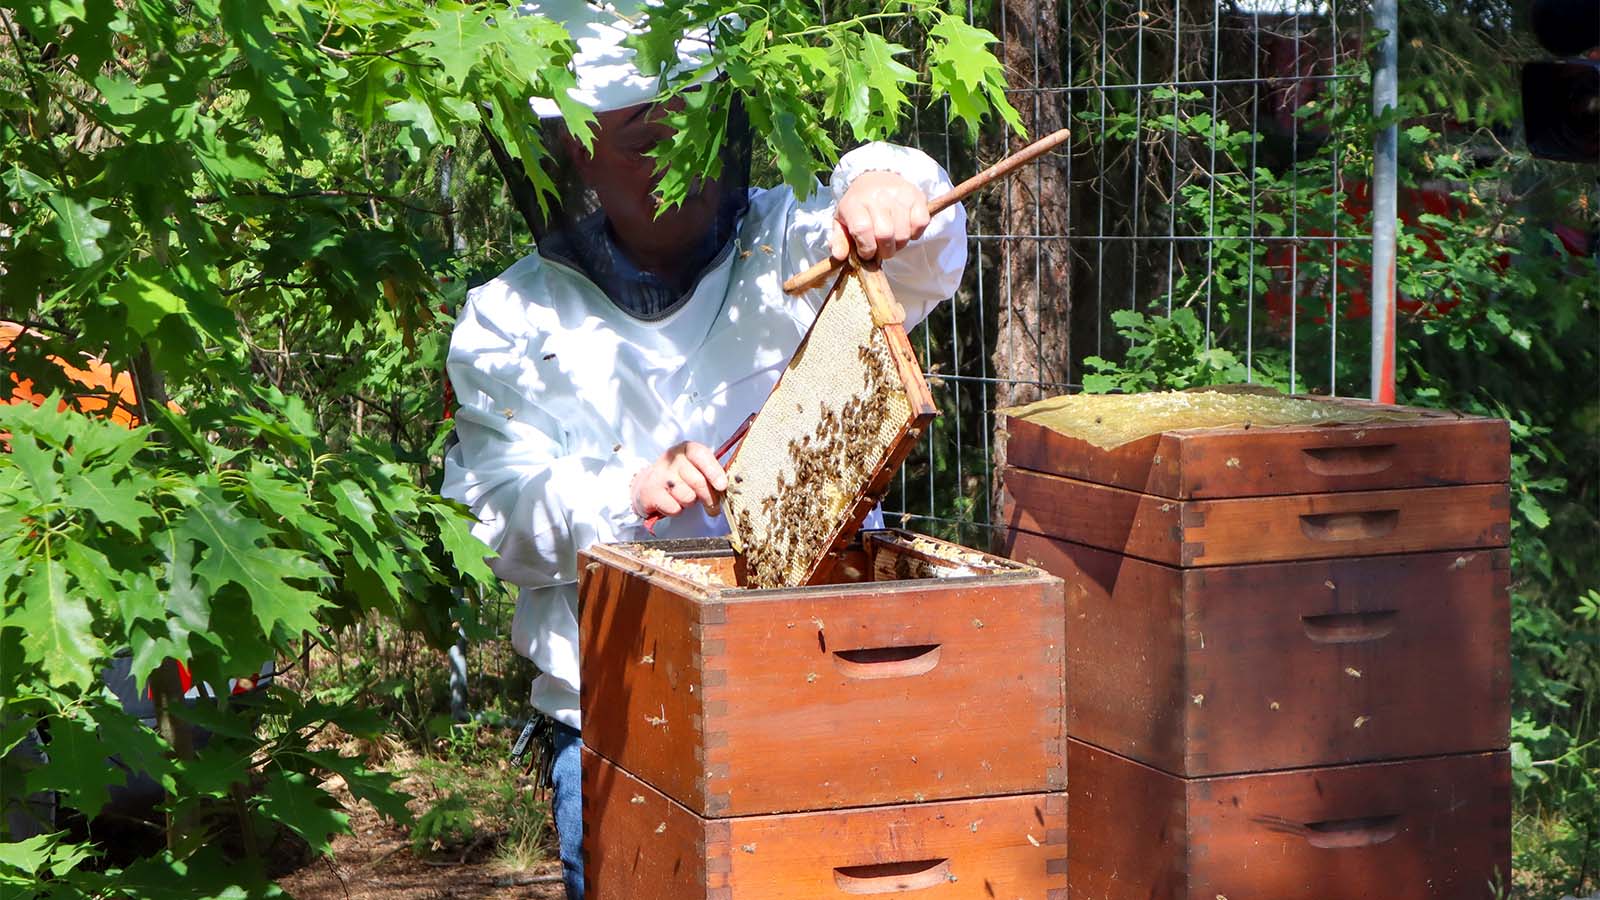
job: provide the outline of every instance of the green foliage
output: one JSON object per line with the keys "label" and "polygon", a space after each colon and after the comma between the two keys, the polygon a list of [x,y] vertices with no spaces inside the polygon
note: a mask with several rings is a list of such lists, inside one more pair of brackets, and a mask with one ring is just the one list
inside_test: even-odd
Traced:
{"label": "green foliage", "polygon": [[413,846],[418,852],[466,844],[476,834],[478,815],[473,798],[465,794],[452,793],[444,796],[417,819],[412,831]]}
{"label": "green foliage", "polygon": [[[183,703],[177,662],[209,686],[327,648],[366,651],[371,634],[404,634],[423,661],[463,630],[482,637],[472,599],[496,591],[465,512],[435,495],[444,438],[443,367],[450,324],[468,283],[502,268],[528,245],[483,135],[505,146],[543,193],[553,188],[528,97],[556,97],[572,134],[587,141],[593,116],[569,102],[571,41],[559,25],[494,2],[366,0],[65,0],[0,10],[0,318],[29,324],[5,362],[51,396],[42,407],[0,408],[10,452],[0,453],[0,716],[0,805],[46,790],[92,816],[126,772],[105,763],[106,748],[165,788],[165,852],[128,864],[66,833],[0,845],[0,884],[50,896],[269,896],[260,847],[287,832],[320,851],[349,824],[320,786],[332,774],[391,817],[408,815],[389,779],[328,748],[327,734],[374,735],[392,725],[371,714],[380,703],[410,735],[425,734],[436,699],[417,688],[418,666],[399,674],[354,658],[340,686],[279,684],[244,703],[225,695]],[[806,191],[837,150],[825,136],[838,124],[858,140],[891,134],[914,102],[951,99],[952,113],[972,125],[994,112],[1015,124],[987,35],[925,1],[821,20],[815,6],[672,3],[653,8],[644,59],[657,61],[685,27],[714,22],[725,80],[686,95],[678,139],[662,153],[667,200],[715,163],[730,91],[745,92],[759,133],[787,181]],[[159,704],[158,729],[131,719],[101,681],[109,660],[121,653]],[[72,383],[53,361],[104,360],[132,389],[127,401]],[[17,748],[36,727],[47,735],[48,762],[30,763]],[[135,429],[81,413],[110,398]],[[206,846],[221,840],[245,848],[243,865]],[[213,736],[198,750],[195,728]]]}
{"label": "green foliage", "polygon": [[[1083,389],[1090,393],[1153,391],[1254,381],[1275,386],[1272,378],[1263,379],[1260,372],[1252,372],[1233,351],[1210,344],[1210,333],[1197,315],[1189,307],[1175,307],[1168,316],[1150,316],[1131,310],[1117,310],[1111,315],[1119,333],[1130,343],[1125,362],[1120,364],[1097,357],[1089,357],[1084,361],[1094,372],[1083,376]],[[1259,366],[1269,361],[1269,357],[1263,354],[1253,361]]]}
{"label": "green foliage", "polygon": [[[643,70],[672,75],[670,90],[681,94],[684,104],[667,118],[676,131],[671,142],[657,149],[660,195],[668,205],[681,201],[695,172],[718,172],[717,155],[727,134],[727,118],[736,93],[771,153],[782,179],[804,198],[815,188],[814,173],[837,160],[836,123],[844,124],[855,141],[883,139],[896,134],[916,92],[950,100],[949,111],[976,138],[978,126],[992,114],[1020,133],[1020,118],[1005,96],[1003,70],[989,49],[996,37],[932,0],[909,0],[873,5],[846,3],[829,21],[818,21],[818,5],[794,0],[760,5],[730,4],[722,0],[687,0],[650,11],[647,31],[633,41]],[[697,70],[671,74],[678,60],[675,47],[683,33],[703,32],[713,36],[710,58]],[[715,71],[723,77],[690,91],[684,90]],[[921,60],[926,72],[909,64]]]}
{"label": "green foliage", "polygon": [[[356,734],[379,728],[359,707],[329,707],[276,687],[242,711],[227,695],[199,701],[179,714],[214,733],[205,749],[185,758],[167,740],[128,717],[98,677],[119,647],[131,651],[134,677],[143,688],[167,659],[182,659],[198,679],[219,686],[291,651],[303,633],[373,610],[386,611],[435,636],[447,635],[451,585],[459,566],[428,533],[465,527],[459,510],[402,475],[378,445],[338,456],[282,396],[259,390],[255,396],[220,398],[163,418],[163,445],[150,428],[127,429],[104,420],[27,405],[0,407],[0,430],[12,433],[13,453],[0,455],[0,547],[15,564],[5,583],[5,629],[18,637],[5,677],[3,720],[8,728],[40,722],[49,733],[48,760],[21,779],[1,779],[7,804],[35,791],[58,790],[67,804],[92,817],[128,772],[105,761],[112,746],[127,767],[165,784],[176,808],[235,803],[234,790],[262,777],[263,790],[246,804],[247,828],[287,827],[320,849],[345,821],[318,784],[321,773],[338,773],[389,810],[387,778],[364,771],[357,761],[311,748],[311,735],[333,722]],[[261,736],[247,724],[262,715],[282,722],[273,735]],[[242,454],[226,445],[276,444],[277,454]],[[334,535],[372,534],[368,555]],[[203,834],[173,834],[174,842],[196,849]],[[357,492],[373,499],[363,508],[342,502]],[[465,554],[462,563],[481,566],[480,552]]]}
{"label": "green foliage", "polygon": [[534,790],[535,776],[507,764],[504,755],[505,743],[499,731],[476,723],[448,725],[416,771],[434,797],[411,828],[413,850],[420,854],[446,853],[458,856],[494,844],[500,862],[509,869],[530,868],[545,857],[554,834],[545,797]]}

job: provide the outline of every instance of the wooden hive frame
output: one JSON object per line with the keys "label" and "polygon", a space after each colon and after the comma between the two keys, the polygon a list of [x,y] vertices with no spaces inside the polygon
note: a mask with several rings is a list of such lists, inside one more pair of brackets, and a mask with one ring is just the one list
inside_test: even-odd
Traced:
{"label": "wooden hive frame", "polygon": [[[826,578],[837,561],[837,552],[850,542],[864,519],[887,491],[895,474],[938,411],[906,333],[903,311],[875,260],[845,266],[834,281],[816,318],[728,464],[729,490],[723,503],[741,566],[752,587],[811,585]],[[877,459],[857,459],[857,465],[820,465],[813,474],[833,481],[818,485],[798,473],[791,484],[783,471],[773,474],[772,455],[786,445],[790,462],[802,448],[814,458],[829,457],[820,439],[813,453],[809,431],[802,429],[786,407],[795,402],[797,415],[803,415],[807,396],[815,403],[813,422],[848,418],[849,404],[836,408],[820,397],[824,387],[814,381],[824,361],[807,362],[807,352],[815,342],[842,345],[841,335],[818,332],[835,327],[847,312],[861,326],[859,311],[840,308],[860,303],[863,294],[871,317],[870,344],[861,344],[862,366],[889,371],[888,389],[904,396],[904,409],[890,402],[881,421],[857,404],[858,418],[879,428]],[[847,453],[863,446],[842,430],[832,447]]]}

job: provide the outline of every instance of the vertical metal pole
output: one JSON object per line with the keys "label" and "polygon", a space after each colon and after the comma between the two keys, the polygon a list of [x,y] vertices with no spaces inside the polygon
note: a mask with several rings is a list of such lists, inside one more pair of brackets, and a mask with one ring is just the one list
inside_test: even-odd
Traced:
{"label": "vertical metal pole", "polygon": [[[449,698],[452,719],[457,722],[467,722],[473,717],[469,705],[469,682],[467,658],[468,642],[464,628],[459,628],[457,640],[447,651]],[[458,615],[465,621],[465,617],[470,614],[464,591],[458,587],[454,591]]]}
{"label": "vertical metal pole", "polygon": [[[1375,131],[1372,188],[1372,264],[1371,307],[1372,325],[1371,384],[1372,400],[1384,403],[1395,403],[1395,301],[1397,214],[1397,121]],[[1373,113],[1379,117],[1398,106],[1398,0],[1374,0],[1374,26],[1384,34],[1378,50],[1373,77]]]}
{"label": "vertical metal pole", "polygon": [[469,647],[465,631],[459,631],[456,643],[451,646],[447,652],[449,668],[449,689],[450,707],[453,720],[457,722],[466,722],[473,716],[468,704],[469,675],[466,654]]}

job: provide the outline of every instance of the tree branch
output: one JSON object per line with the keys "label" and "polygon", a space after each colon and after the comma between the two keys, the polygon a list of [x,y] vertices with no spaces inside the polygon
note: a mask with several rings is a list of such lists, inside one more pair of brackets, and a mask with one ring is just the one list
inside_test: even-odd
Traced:
{"label": "tree branch", "polygon": [[[396,196],[370,192],[335,189],[321,189],[308,191],[282,192],[251,190],[237,192],[237,196],[244,196],[285,201],[314,198],[347,198],[372,201],[374,200],[396,205],[415,211],[431,215],[446,216],[454,214],[454,208],[436,209],[416,205]],[[203,195],[193,199],[197,205],[207,205],[223,202],[226,198],[219,195]]]}
{"label": "tree branch", "polygon": [[314,287],[314,282],[296,282],[285,279],[269,280],[258,278],[244,284],[231,288],[221,290],[220,293],[225,296],[231,296],[260,287],[284,287],[298,289]]}
{"label": "tree branch", "polygon": [[427,63],[395,59],[395,55],[417,47],[427,45],[428,41],[416,41],[385,51],[348,51],[328,46],[320,41],[316,47],[325,53],[337,59],[349,59],[355,57],[378,57],[387,58],[397,62],[414,65],[428,65]]}

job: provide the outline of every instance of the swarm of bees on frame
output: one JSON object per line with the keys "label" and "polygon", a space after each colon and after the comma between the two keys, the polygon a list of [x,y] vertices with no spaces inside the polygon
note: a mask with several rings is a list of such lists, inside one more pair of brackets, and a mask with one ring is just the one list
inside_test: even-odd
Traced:
{"label": "swarm of bees on frame", "polygon": [[[777,478],[776,492],[762,499],[759,509],[768,529],[762,540],[748,542],[745,551],[749,587],[796,586],[817,558],[822,555],[852,505],[874,476],[901,422],[893,416],[896,404],[904,407],[906,395],[885,336],[875,331],[870,342],[857,350],[865,371],[865,383],[838,408],[822,402],[816,431],[793,438],[788,442],[788,464]],[[739,509],[735,528],[743,535],[759,534],[749,507]]]}

